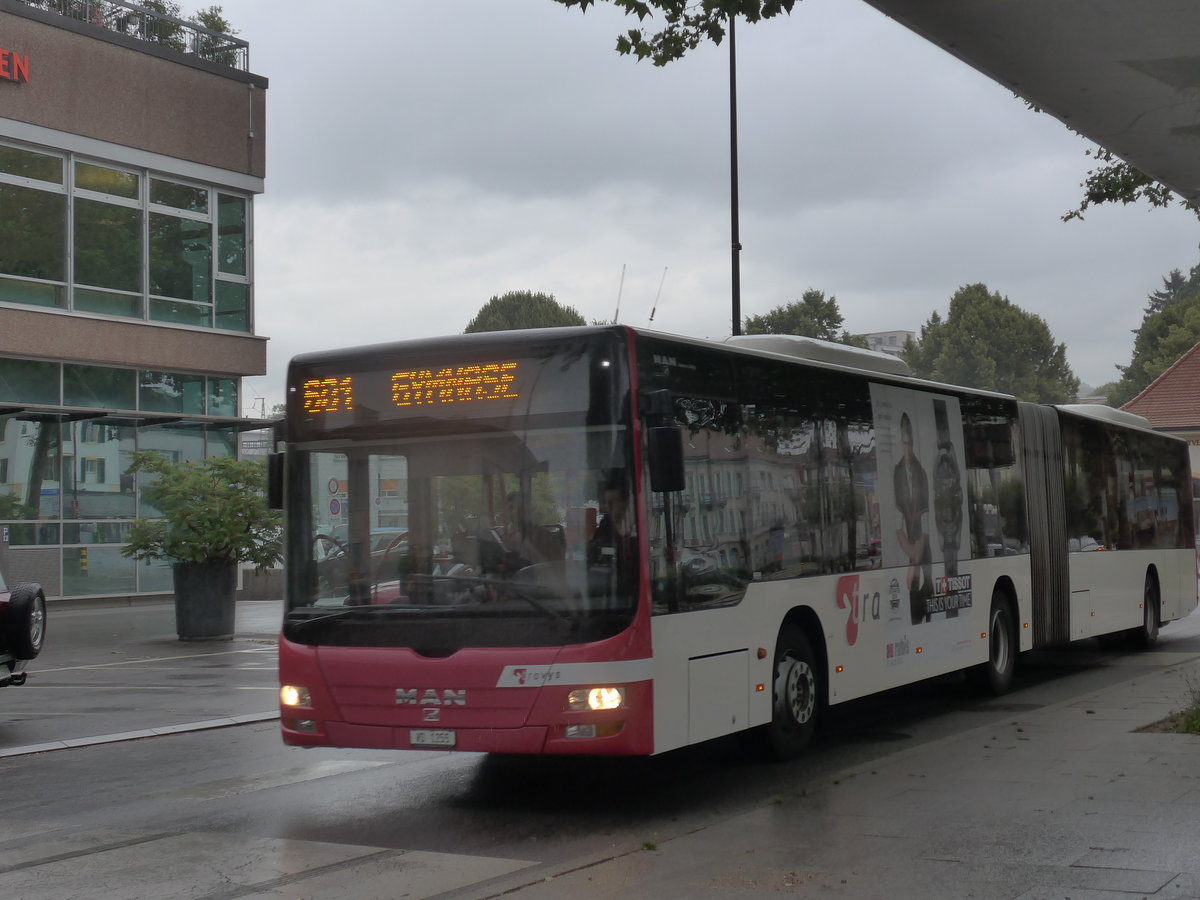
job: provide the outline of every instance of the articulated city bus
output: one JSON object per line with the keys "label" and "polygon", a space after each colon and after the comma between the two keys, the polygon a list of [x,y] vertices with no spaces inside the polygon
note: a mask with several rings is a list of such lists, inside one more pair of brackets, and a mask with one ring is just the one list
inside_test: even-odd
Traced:
{"label": "articulated city bus", "polygon": [[1187,445],[1151,431],[1143,419],[1103,407],[1041,407],[1001,395],[916,380],[893,357],[795,337],[755,336],[712,342],[606,326],[463,335],[309,354],[293,359],[288,376],[286,451],[278,456],[287,511],[286,608],[279,653],[283,739],[292,745],[567,754],[656,754],[737,732],[773,757],[795,756],[809,741],[827,706],[962,669],[990,693],[1008,689],[1019,652],[1118,633],[1146,647],[1163,624],[1193,611],[1198,591]]}

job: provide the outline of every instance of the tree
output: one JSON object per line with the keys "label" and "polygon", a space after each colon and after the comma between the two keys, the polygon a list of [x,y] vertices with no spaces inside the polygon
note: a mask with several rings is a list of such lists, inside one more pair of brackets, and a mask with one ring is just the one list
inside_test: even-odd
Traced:
{"label": "tree", "polygon": [[1121,406],[1136,396],[1173,363],[1200,340],[1200,264],[1192,268],[1186,278],[1177,268],[1162,279],[1163,287],[1150,293],[1141,325],[1134,332],[1135,338],[1129,366],[1116,366],[1122,377],[1105,392],[1110,405]]}
{"label": "tree", "polygon": [[521,329],[584,325],[587,321],[573,308],[562,305],[550,294],[527,291],[512,291],[499,296],[493,296],[479,311],[467,326],[464,333],[486,332]]}
{"label": "tree", "polygon": [[842,329],[843,318],[834,295],[826,298],[823,291],[810,288],[804,292],[801,299],[775,308],[766,314],[747,317],[743,323],[743,334],[786,334],[803,336],[848,344],[866,348],[867,344],[865,337],[850,334]]}
{"label": "tree", "polygon": [[[202,32],[197,34],[195,51],[199,56],[226,65],[237,66],[237,48],[221,38],[219,38]],[[191,21],[211,31],[222,35],[235,36],[238,32],[224,16],[222,6],[214,5],[198,11]]]}
{"label": "tree", "polygon": [[[691,0],[605,0],[624,10],[626,15],[636,15],[641,22],[659,12],[667,24],[657,32],[646,32],[641,29],[631,29],[617,39],[616,50],[623,55],[633,55],[639,60],[650,58],[656,67],[678,59],[708,39],[719,45],[725,36],[726,23],[731,15],[736,15],[752,23],[784,13],[790,14],[797,0],[704,0],[703,4]],[[579,7],[583,13],[597,0],[554,0],[568,7]]]}
{"label": "tree", "polygon": [[1021,399],[1044,403],[1059,403],[1076,398],[1079,383],[1066,361],[1065,344],[1055,342],[1046,322],[1039,316],[1025,311],[983,284],[962,286],[951,298],[948,313],[944,320],[935,310],[921,329],[920,338],[908,344],[903,357],[916,376],[943,382],[1010,393]]}
{"label": "tree", "polygon": [[140,560],[167,560],[171,562],[232,565],[248,561],[261,570],[275,565],[282,557],[281,514],[267,507],[265,463],[261,460],[208,457],[199,461],[175,462],[155,451],[135,451],[127,475],[143,473],[141,495],[160,511],[161,519],[138,518],[129,528],[121,555]]}
{"label": "tree", "polygon": [[1131,361],[1127,367],[1118,367],[1123,376],[1107,394],[1109,405],[1121,406],[1136,396],[1200,340],[1200,293],[1195,293],[1188,298],[1178,301],[1147,317],[1137,331]]}

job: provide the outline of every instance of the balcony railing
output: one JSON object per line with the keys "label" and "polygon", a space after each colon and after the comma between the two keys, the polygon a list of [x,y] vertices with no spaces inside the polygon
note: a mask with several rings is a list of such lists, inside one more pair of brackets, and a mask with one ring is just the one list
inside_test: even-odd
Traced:
{"label": "balcony railing", "polygon": [[230,35],[210,30],[199,23],[182,19],[122,0],[21,0],[25,5],[57,14],[144,41],[166,47],[245,72],[249,71],[249,43]]}

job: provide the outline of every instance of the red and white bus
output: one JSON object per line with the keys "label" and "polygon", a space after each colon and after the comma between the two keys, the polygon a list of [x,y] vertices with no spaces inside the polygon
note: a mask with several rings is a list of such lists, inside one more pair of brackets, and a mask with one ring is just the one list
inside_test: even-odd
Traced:
{"label": "red and white bus", "polygon": [[607,326],[464,335],[309,354],[292,360],[288,378],[286,452],[278,457],[287,509],[286,608],[279,651],[282,738],[292,745],[568,754],[655,754],[740,731],[777,758],[795,755],[808,743],[826,706],[961,669],[992,693],[1007,690],[1020,651],[1121,632],[1141,647],[1197,605],[1196,560],[1187,446],[1150,430],[1143,419],[1101,407],[1041,407],[1001,395],[916,380],[894,357],[787,336],[736,337],[720,343]]}

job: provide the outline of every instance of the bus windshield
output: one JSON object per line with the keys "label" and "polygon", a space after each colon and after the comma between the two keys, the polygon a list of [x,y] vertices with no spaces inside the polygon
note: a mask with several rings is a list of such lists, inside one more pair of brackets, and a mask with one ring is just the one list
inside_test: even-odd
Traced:
{"label": "bus windshield", "polygon": [[[544,381],[556,394],[552,416],[530,395],[527,416],[515,411],[496,417],[401,416],[342,437],[335,430],[289,446],[289,587],[285,635],[298,642],[313,645],[407,647],[427,656],[445,656],[465,647],[559,646],[610,637],[630,625],[637,600],[638,547],[635,535],[629,457],[629,426],[618,404],[597,412],[596,397],[629,396],[623,391],[584,389],[575,391],[576,414],[566,408],[561,394],[576,365],[587,375],[587,355],[579,355],[563,369],[555,359],[557,379]],[[600,377],[612,378],[613,366]]]}

